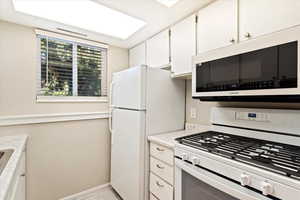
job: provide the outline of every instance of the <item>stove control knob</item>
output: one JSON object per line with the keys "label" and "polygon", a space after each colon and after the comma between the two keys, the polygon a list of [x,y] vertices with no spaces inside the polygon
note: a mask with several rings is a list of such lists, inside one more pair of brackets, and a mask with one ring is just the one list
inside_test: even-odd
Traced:
{"label": "stove control knob", "polygon": [[241,184],[242,186],[246,186],[250,184],[250,176],[244,173],[242,173],[240,179]]}
{"label": "stove control knob", "polygon": [[269,195],[273,193],[273,186],[267,181],[263,181],[261,184],[261,188],[263,195]]}
{"label": "stove control knob", "polygon": [[182,155],[182,159],[183,161],[188,160],[188,154],[184,153]]}
{"label": "stove control knob", "polygon": [[192,157],[191,162],[192,160],[193,165],[199,165],[200,163],[200,159],[196,157]]}

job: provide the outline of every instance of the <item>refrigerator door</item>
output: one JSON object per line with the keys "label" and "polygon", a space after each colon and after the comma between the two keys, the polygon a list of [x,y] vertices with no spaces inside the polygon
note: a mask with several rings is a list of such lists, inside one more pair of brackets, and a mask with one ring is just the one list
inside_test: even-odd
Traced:
{"label": "refrigerator door", "polygon": [[147,70],[146,66],[138,66],[119,72],[113,74],[113,79],[111,85],[111,106],[113,107],[129,109],[140,110],[146,110],[145,102],[146,104],[146,70]]}
{"label": "refrigerator door", "polygon": [[145,111],[139,111],[120,109],[113,109],[112,114],[112,138],[111,161],[111,184],[114,189],[119,193],[123,200],[139,200],[144,199],[144,183],[145,147],[146,143],[145,132]]}

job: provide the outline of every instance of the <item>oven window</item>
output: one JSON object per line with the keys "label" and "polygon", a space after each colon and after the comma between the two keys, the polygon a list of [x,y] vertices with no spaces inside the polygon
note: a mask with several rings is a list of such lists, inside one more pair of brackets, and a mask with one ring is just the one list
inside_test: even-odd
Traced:
{"label": "oven window", "polygon": [[182,171],[182,200],[239,200],[209,185],[203,182],[192,176],[183,170]]}

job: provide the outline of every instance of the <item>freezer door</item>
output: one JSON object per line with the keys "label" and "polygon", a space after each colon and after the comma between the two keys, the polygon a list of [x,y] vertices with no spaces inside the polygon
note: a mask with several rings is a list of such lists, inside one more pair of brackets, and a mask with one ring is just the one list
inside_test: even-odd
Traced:
{"label": "freezer door", "polygon": [[113,79],[111,85],[111,106],[121,108],[133,109],[138,110],[143,110],[147,107],[145,105],[146,99],[146,91],[145,87],[146,81],[146,66],[138,66],[119,72],[113,74]]}
{"label": "freezer door", "polygon": [[144,196],[144,178],[145,146],[146,142],[145,135],[145,111],[138,111],[119,109],[113,109],[112,114],[112,138],[111,161],[111,185],[119,194],[124,200],[142,200]]}

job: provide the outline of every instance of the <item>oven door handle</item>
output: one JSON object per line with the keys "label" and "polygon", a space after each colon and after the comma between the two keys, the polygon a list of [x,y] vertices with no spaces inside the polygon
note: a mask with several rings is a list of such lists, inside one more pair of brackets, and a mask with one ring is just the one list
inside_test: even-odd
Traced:
{"label": "oven door handle", "polygon": [[178,159],[175,159],[175,166],[176,164],[175,173],[175,200],[182,200],[182,193],[181,189],[182,187],[182,183],[181,176],[182,170],[198,179],[215,188],[216,188],[221,191],[239,199],[248,200],[271,200],[271,199],[258,193],[248,189],[234,182],[210,172],[204,169],[197,167]]}

